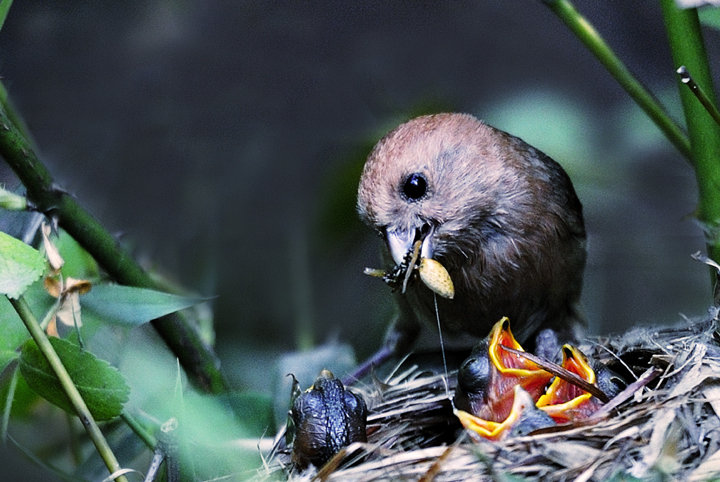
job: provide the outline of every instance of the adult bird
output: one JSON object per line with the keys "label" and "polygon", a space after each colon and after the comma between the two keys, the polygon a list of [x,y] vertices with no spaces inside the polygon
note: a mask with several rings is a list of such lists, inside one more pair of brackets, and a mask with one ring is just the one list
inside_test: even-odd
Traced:
{"label": "adult bird", "polygon": [[360,180],[357,206],[361,218],[384,240],[388,263],[412,270],[414,266],[405,266],[414,247],[419,246],[419,258],[432,258],[445,267],[454,285],[454,297],[450,299],[438,296],[413,275],[405,287],[396,290],[399,312],[384,347],[361,371],[391,354],[409,350],[423,325],[435,327],[437,315],[444,333],[477,340],[485,337],[496,322],[505,316],[510,317],[517,339],[541,356],[555,356],[560,346],[557,338],[569,339],[578,325],[576,306],[580,295],[586,256],[582,208],[568,176],[559,164],[521,139],[489,126],[468,114],[445,113],[415,118],[397,127],[380,140],[368,157]]}

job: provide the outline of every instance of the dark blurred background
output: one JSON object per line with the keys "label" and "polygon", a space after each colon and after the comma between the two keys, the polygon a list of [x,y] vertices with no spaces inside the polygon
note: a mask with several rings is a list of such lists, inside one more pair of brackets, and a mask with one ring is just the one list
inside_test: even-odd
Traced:
{"label": "dark blurred background", "polygon": [[[350,341],[361,358],[379,345],[392,310],[388,289],[381,282],[362,276],[364,266],[378,266],[380,242],[358,221],[353,207],[361,164],[374,142],[392,127],[414,115],[442,110],[467,111],[536,145],[567,168],[584,205],[590,242],[583,305],[593,333],[607,333],[638,324],[663,324],[703,313],[711,301],[708,271],[689,256],[704,245],[700,227],[691,219],[697,192],[690,167],[596,61],[540,1],[363,2],[249,2],[189,0],[101,2],[25,0],[14,4],[0,36],[0,74],[57,181],[81,200],[108,228],[122,236],[140,259],[200,293],[219,296],[214,304],[218,352],[235,385],[262,390],[263,371],[279,353],[297,348],[309,328],[314,342]],[[659,8],[655,2],[577,0],[577,4],[631,68],[679,118],[676,84]],[[706,32],[710,56],[717,59],[720,40],[716,31]],[[18,181],[0,165],[0,181],[13,188]]]}

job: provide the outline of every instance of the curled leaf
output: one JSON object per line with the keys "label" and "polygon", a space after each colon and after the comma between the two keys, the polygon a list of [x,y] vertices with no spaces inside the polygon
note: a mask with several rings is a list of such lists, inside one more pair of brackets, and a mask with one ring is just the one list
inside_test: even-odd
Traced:
{"label": "curled leaf", "polygon": [[58,272],[62,268],[64,261],[57,248],[54,243],[50,240],[51,226],[44,222],[43,223],[41,229],[43,244],[48,262],[51,268],[54,272]]}
{"label": "curled leaf", "polygon": [[66,326],[74,326],[78,327],[82,326],[81,307],[78,293],[74,292],[64,296],[61,304],[55,315],[55,319]]}
{"label": "curled leaf", "polygon": [[92,288],[92,284],[89,280],[77,279],[70,277],[63,279],[56,277],[47,276],[44,281],[44,285],[48,293],[55,298],[58,298],[72,294],[78,294],[80,295],[88,293]]}
{"label": "curled leaf", "polygon": [[82,326],[81,309],[79,295],[86,294],[92,287],[92,283],[87,280],[76,279],[71,277],[64,278],[60,274],[53,276],[47,276],[44,280],[44,285],[47,292],[52,296],[59,299],[60,303],[55,315],[48,326],[47,334],[58,336],[57,326],[56,325],[57,321],[67,326]]}

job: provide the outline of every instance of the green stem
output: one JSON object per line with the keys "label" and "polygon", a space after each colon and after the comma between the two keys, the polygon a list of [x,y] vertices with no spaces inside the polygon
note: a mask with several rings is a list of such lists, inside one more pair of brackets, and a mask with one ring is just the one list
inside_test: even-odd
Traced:
{"label": "green stem", "polygon": [[[118,472],[121,468],[119,463],[90,412],[81,395],[75,386],[71,378],[38,322],[25,299],[22,296],[16,300],[8,297],[10,302],[22,320],[41,352],[52,368],[86,431],[111,474]],[[115,478],[121,482],[127,482],[126,478],[121,475]]]}
{"label": "green stem", "polygon": [[679,76],[681,83],[689,88],[693,94],[701,103],[706,110],[712,117],[716,123],[720,125],[720,112],[709,95],[695,82],[687,68],[683,65],[677,69],[677,73]]}
{"label": "green stem", "polygon": [[0,80],[0,104],[12,121],[26,138],[34,147],[34,143],[32,140],[28,130],[26,124],[22,118],[13,107],[12,103],[4,84]]}
{"label": "green stem", "polygon": [[[93,256],[112,278],[121,284],[156,289],[156,283],[142,268],[90,214],[71,196],[56,187],[48,170],[39,160],[27,138],[14,120],[16,116],[9,110],[9,103],[0,101],[0,153],[26,187],[28,200],[32,202],[36,209],[48,216],[57,218],[59,225]],[[205,345],[195,329],[180,314],[173,314],[152,321],[152,325],[174,354],[195,384],[207,392],[218,393],[226,391],[227,387],[219,367],[219,363],[211,349]]]}
{"label": "green stem", "polygon": [[688,159],[691,155],[690,142],[680,127],[674,122],[655,98],[629,70],[595,29],[590,22],[577,11],[570,0],[544,0],[545,3],[587,47],[634,100],[646,113],[676,148]]}
{"label": "green stem", "polygon": [[[692,161],[696,174],[699,197],[697,216],[705,228],[709,258],[720,261],[720,128],[705,108],[688,87],[680,84],[680,94],[691,144]],[[696,9],[679,9],[673,0],[661,0],[661,3],[673,59],[676,66],[685,65],[695,81],[701,87],[712,104],[717,105],[714,90],[698,16]]]}
{"label": "green stem", "polygon": [[134,417],[126,412],[121,413],[121,417],[125,422],[133,431],[146,445],[149,449],[154,451],[156,447],[157,443],[156,438],[143,427],[141,423],[137,421]]}
{"label": "green stem", "polygon": [[19,369],[16,362],[13,362],[12,373],[8,388],[8,392],[3,406],[2,421],[0,427],[1,440],[2,444],[6,444],[10,416],[12,408],[12,402],[13,402],[17,385]]}

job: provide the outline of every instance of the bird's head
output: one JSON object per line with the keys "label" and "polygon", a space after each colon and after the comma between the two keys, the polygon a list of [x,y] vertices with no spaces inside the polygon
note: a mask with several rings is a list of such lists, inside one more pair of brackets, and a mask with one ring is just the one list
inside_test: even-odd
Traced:
{"label": "bird's head", "polygon": [[507,202],[514,192],[522,192],[521,180],[508,168],[502,138],[491,128],[469,115],[461,114],[438,114],[413,119],[390,132],[375,146],[364,167],[358,194],[358,210],[363,220],[384,238],[394,261],[399,265],[417,240],[422,240],[421,256],[425,258],[451,258],[455,262],[464,259],[469,260],[475,253],[477,240],[490,235],[500,227]]}

